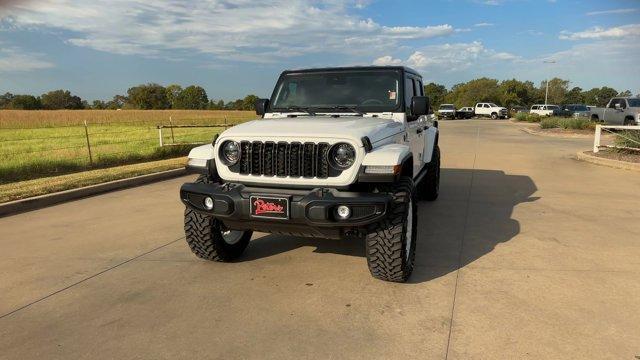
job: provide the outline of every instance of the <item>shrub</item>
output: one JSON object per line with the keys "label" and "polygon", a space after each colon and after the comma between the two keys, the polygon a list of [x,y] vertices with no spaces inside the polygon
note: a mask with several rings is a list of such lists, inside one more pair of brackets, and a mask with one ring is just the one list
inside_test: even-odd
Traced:
{"label": "shrub", "polygon": [[632,148],[636,149],[640,149],[640,131],[624,131],[619,133],[620,136],[616,136],[615,141],[616,146]]}
{"label": "shrub", "polygon": [[540,125],[542,129],[556,128],[580,130],[591,129],[595,128],[595,123],[591,122],[590,120],[577,118],[567,118],[549,117],[541,120]]}
{"label": "shrub", "polygon": [[527,119],[527,115],[529,114],[522,112],[520,112],[515,115],[515,120],[518,121],[526,121]]}

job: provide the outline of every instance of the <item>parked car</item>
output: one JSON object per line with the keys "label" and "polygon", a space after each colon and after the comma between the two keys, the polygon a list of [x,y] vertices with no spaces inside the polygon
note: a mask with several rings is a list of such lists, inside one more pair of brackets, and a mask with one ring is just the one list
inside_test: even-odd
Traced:
{"label": "parked car", "polygon": [[462,107],[456,111],[456,118],[461,119],[469,119],[474,117],[475,116],[475,112],[473,107]]}
{"label": "parked car", "polygon": [[490,117],[493,119],[504,118],[508,118],[508,112],[506,108],[497,105],[493,103],[477,103],[474,109],[475,115],[478,116]]}
{"label": "parked car", "polygon": [[183,184],[179,195],[186,208],[184,215],[186,241],[195,255],[206,260],[230,262],[240,257],[249,244],[253,231],[360,241],[364,244],[368,267],[373,277],[387,281],[402,282],[408,279],[414,267],[418,222],[418,199],[433,201],[438,197],[440,173],[439,129],[434,115],[429,113],[429,98],[423,95],[422,76],[411,68],[397,67],[351,67],[285,71],[280,75],[271,99],[260,99],[255,102],[256,113],[263,118],[231,127],[214,138],[213,143],[192,149],[188,157],[188,168],[201,174],[196,181]]}
{"label": "parked car", "polygon": [[437,114],[438,118],[451,119],[455,119],[456,117],[456,110],[454,105],[452,104],[441,104],[437,112]]}
{"label": "parked car", "polygon": [[535,114],[542,116],[559,116],[561,115],[560,111],[560,107],[556,105],[544,105],[536,104],[536,105],[531,106],[530,113]]}
{"label": "parked car", "polygon": [[572,117],[577,118],[584,118],[589,119],[591,115],[591,112],[587,106],[582,104],[569,104],[561,107],[560,116]]}
{"label": "parked car", "polygon": [[594,121],[599,121],[611,125],[636,125],[640,124],[640,97],[616,97],[611,99],[605,108],[600,108],[596,107],[591,109],[591,119]]}
{"label": "parked car", "polygon": [[511,117],[512,116],[514,116],[519,113],[528,113],[529,111],[529,109],[524,106],[516,105],[514,106],[513,106],[509,109]]}

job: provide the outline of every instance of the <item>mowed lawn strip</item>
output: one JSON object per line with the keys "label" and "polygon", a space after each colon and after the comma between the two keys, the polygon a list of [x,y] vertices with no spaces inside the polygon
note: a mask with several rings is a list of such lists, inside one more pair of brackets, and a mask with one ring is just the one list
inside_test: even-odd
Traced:
{"label": "mowed lawn strip", "polygon": [[76,188],[122,179],[174,169],[183,168],[186,163],[186,157],[180,157],[171,159],[113,167],[109,168],[93,170],[70,174],[37,179],[6,184],[0,184],[0,203],[22,199]]}
{"label": "mowed lawn strip", "polygon": [[[163,129],[163,144],[185,144],[174,146],[160,146],[157,125],[167,125],[171,124],[178,125],[225,125],[229,126],[255,118],[255,113],[250,111],[183,111],[175,110],[156,111],[129,110],[115,111],[104,110],[54,111],[25,111],[1,110],[0,118],[0,184],[65,174],[82,171],[177,157],[186,155],[193,144],[210,142],[215,134],[223,131],[226,127],[187,128]],[[87,127],[92,159],[90,160],[83,120],[87,120]]]}

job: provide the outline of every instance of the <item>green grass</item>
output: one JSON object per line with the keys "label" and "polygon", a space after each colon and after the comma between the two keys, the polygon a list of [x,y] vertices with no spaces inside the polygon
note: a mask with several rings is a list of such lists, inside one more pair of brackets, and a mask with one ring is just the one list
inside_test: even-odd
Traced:
{"label": "green grass", "polygon": [[556,128],[578,130],[595,129],[595,123],[587,119],[573,118],[547,117],[549,118],[543,118],[540,122],[540,127],[543,129],[547,129]]}
{"label": "green grass", "polygon": [[515,117],[516,121],[538,123],[542,120],[540,116],[536,114],[527,113],[519,112],[521,113],[517,113]]}
{"label": "green grass", "polygon": [[17,200],[50,193],[116,180],[168,170],[183,168],[186,162],[186,158],[181,157],[179,158],[149,162],[138,164],[126,165],[102,169],[98,169],[63,175],[23,181],[4,184],[0,184],[0,203]]}
{"label": "green grass", "polygon": [[[88,127],[93,163],[90,162],[84,126],[76,126],[30,129],[0,129],[0,167],[0,184],[5,183],[86,170],[184,156],[196,145],[180,145],[159,147],[158,131],[155,126],[143,125],[97,125]],[[215,134],[221,132],[224,128],[183,128],[173,130],[175,143],[208,143]],[[163,129],[163,142],[168,145],[173,142],[170,129]]]}

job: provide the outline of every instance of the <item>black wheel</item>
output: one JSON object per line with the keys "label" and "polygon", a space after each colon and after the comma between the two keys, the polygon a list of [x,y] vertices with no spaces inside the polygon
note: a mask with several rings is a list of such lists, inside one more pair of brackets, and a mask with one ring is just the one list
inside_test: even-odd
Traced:
{"label": "black wheel", "polygon": [[498,119],[498,117],[497,113],[492,113],[491,115],[491,119],[496,120],[494,119]]}
{"label": "black wheel", "polygon": [[440,146],[436,145],[432,156],[432,160],[426,166],[428,171],[418,186],[418,195],[421,200],[433,201],[437,199],[439,195],[440,171],[440,152],[439,147]]}
{"label": "black wheel", "polygon": [[636,124],[634,124],[635,122],[633,118],[626,118],[624,121],[623,125],[626,126],[631,126]]}
{"label": "black wheel", "polygon": [[415,256],[417,213],[413,180],[408,177],[402,177],[399,181],[379,190],[392,194],[393,200],[387,218],[371,226],[366,237],[366,253],[368,266],[372,276],[378,279],[394,282],[406,282],[413,270]]}
{"label": "black wheel", "polygon": [[[225,262],[235,259],[241,255],[249,243],[252,235],[252,231],[239,231],[226,229],[222,223],[213,217],[200,213],[186,207],[184,215],[184,225],[186,241],[192,251],[197,257],[207,260]],[[208,183],[214,182],[208,177],[202,174],[195,182]]]}

